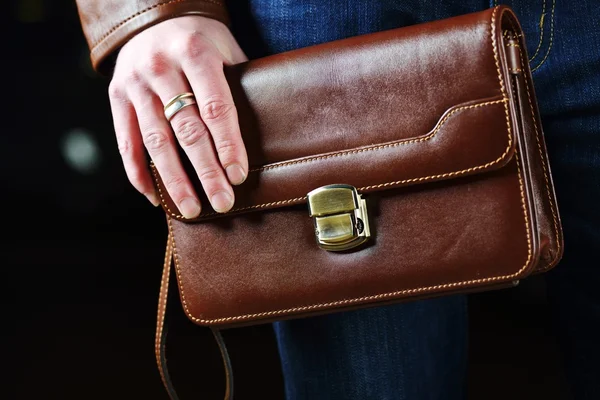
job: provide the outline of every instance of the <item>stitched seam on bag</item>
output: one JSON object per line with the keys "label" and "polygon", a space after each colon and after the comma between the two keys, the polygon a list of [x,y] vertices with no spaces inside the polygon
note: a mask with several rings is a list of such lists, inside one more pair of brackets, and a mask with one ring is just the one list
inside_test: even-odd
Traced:
{"label": "stitched seam on bag", "polygon": [[[133,19],[139,16],[156,8],[158,8],[172,4],[187,2],[190,0],[171,0],[158,3],[146,8],[141,10],[122,20],[111,28],[99,39],[94,43],[90,52],[91,53],[95,52],[96,48],[106,39],[113,33],[122,26]],[[211,3],[217,5],[222,5],[222,2],[217,0],[203,0],[201,1]]]}
{"label": "stitched seam on bag", "polygon": [[551,13],[551,18],[550,37],[550,41],[549,46],[544,57],[540,63],[530,71],[533,73],[534,72],[542,66],[546,61],[547,60],[553,45],[554,34],[555,14],[555,4],[556,0],[553,0],[553,3]]}
{"label": "stitched seam on bag", "polygon": [[382,144],[363,147],[358,149],[344,150],[321,156],[311,156],[298,160],[277,163],[256,168],[250,170],[249,173],[260,171],[274,169],[296,164],[307,163],[325,159],[337,157],[369,151],[375,151],[387,148],[395,147],[429,140],[436,136],[439,131],[452,115],[458,112],[468,109],[472,109],[500,103],[508,101],[508,99],[504,98],[503,99],[479,103],[466,106],[457,107],[446,114],[442,120],[437,123],[432,132],[429,133],[422,137],[410,139],[401,139]]}
{"label": "stitched seam on bag", "polygon": [[158,321],[155,342],[155,351],[156,359],[162,381],[167,387],[167,381],[164,372],[164,366],[160,357],[162,342],[161,340],[164,327],[164,323],[167,303],[167,294],[169,282],[169,264],[173,255],[172,252],[172,247],[170,243],[167,243],[167,249],[164,262],[161,283],[159,299],[159,306],[157,315]]}
{"label": "stitched seam on bag", "polygon": [[[554,233],[557,247],[557,251],[554,258],[546,267],[541,269],[542,271],[551,268],[556,263],[561,252],[561,245],[559,235],[557,212],[556,211],[552,199],[549,181],[549,175],[544,156],[541,144],[538,126],[538,122],[536,118],[528,82],[528,80],[524,75],[524,79],[529,104],[532,117],[536,140],[540,156],[544,176],[546,191],[550,207],[553,220]],[[523,63],[524,59],[522,51],[519,50],[521,62]]]}
{"label": "stitched seam on bag", "polygon": [[503,37],[507,39],[511,38],[509,36],[509,35],[513,35],[517,37],[521,38],[524,36],[520,33],[517,33],[512,30],[503,30]]}
{"label": "stitched seam on bag", "polygon": [[379,294],[310,305],[243,315],[211,319],[204,319],[198,318],[192,315],[188,308],[180,273],[179,261],[171,219],[168,219],[169,230],[172,238],[173,252],[176,270],[180,284],[182,303],[186,314],[193,322],[204,324],[224,323],[273,316],[295,312],[301,312],[315,310],[333,306],[350,305],[358,303],[396,297],[402,295],[429,292],[441,289],[456,288],[474,284],[489,283],[507,280],[518,277],[528,266],[532,258],[531,239],[531,233],[529,227],[529,221],[525,199],[524,188],[521,172],[521,167],[517,153],[515,159],[517,163],[517,170],[521,199],[521,206],[524,215],[526,235],[528,250],[527,258],[523,266],[515,273],[502,276],[483,278],[410,289],[403,290]]}
{"label": "stitched seam on bag", "polygon": [[[229,322],[276,315],[300,311],[308,311],[326,307],[342,305],[348,305],[366,301],[377,300],[393,297],[405,294],[428,292],[440,289],[459,287],[482,283],[487,283],[502,280],[507,280],[518,277],[528,266],[532,258],[531,233],[529,227],[529,221],[524,191],[524,187],[518,155],[519,154],[515,154],[517,166],[517,172],[520,189],[521,201],[525,222],[525,226],[528,250],[527,258],[523,267],[515,273],[502,276],[491,277],[437,285],[412,289],[407,289],[393,292],[337,301],[297,307],[282,310],[278,310],[244,315],[212,319],[202,319],[194,317],[190,312],[187,306],[184,293],[183,285],[180,274],[179,262],[171,218],[168,218],[168,224],[172,240],[173,248],[173,257],[180,288],[182,301],[186,315],[194,322],[205,324],[224,322]],[[492,12],[491,27],[492,45],[500,84],[503,95],[506,97],[504,86],[499,63],[497,56],[497,48],[495,36],[495,19],[497,8]],[[507,119],[507,128],[510,133],[510,120]],[[505,108],[508,116],[508,109],[505,102]]]}
{"label": "stitched seam on bag", "polygon": [[[161,202],[167,211],[167,214],[171,217],[177,218],[186,219],[183,215],[174,213],[169,207],[166,201],[160,182],[158,178],[156,167],[152,163],[151,168],[156,184]],[[272,206],[293,203],[302,201],[307,199],[307,195],[302,197],[294,198],[290,199],[267,203],[251,206],[241,208],[233,209],[226,213],[231,213],[235,211],[241,211],[256,208],[264,208]],[[219,214],[215,212],[203,214],[200,216],[202,217]]]}
{"label": "stitched seam on bag", "polygon": [[[557,212],[555,209],[555,204],[552,200],[552,198],[549,181],[549,175],[540,141],[540,133],[541,129],[538,129],[538,120],[536,119],[531,94],[527,77],[523,77],[525,85],[528,101],[530,108],[537,143],[544,175],[546,192],[551,211],[553,222],[554,233],[557,249],[554,259],[543,268],[542,268],[537,271],[544,271],[549,269],[555,265],[561,252],[561,243],[559,233]],[[519,49],[520,58],[522,65],[525,65],[523,51]],[[517,28],[510,17],[508,20],[513,30],[516,32]]]}
{"label": "stitched seam on bag", "polygon": [[[404,139],[382,145],[378,145],[352,150],[348,150],[324,156],[317,156],[313,158],[290,162],[284,165],[301,163],[370,151],[376,151],[387,148],[427,141],[434,137],[439,131],[445,123],[453,114],[463,110],[476,108],[503,103],[506,111],[508,98],[504,97],[499,100],[490,101],[457,108],[448,113],[437,125],[433,132],[423,137],[416,139]],[[417,182],[421,182],[443,178],[456,176],[483,169],[493,165],[503,160],[510,151],[512,147],[512,136],[509,128],[508,133],[508,144],[503,154],[496,159],[485,164],[461,170],[424,177],[406,179],[375,185],[366,186],[358,188],[358,190],[364,190],[402,184]],[[292,203],[301,201],[306,199],[306,196],[296,198],[231,209],[228,213],[238,212],[242,211]],[[169,207],[167,203],[157,176],[156,169],[152,164],[152,169],[158,189],[162,204],[171,216],[177,218],[186,219],[185,217],[172,211]],[[208,212],[200,216],[201,218],[219,214],[215,212]],[[273,168],[284,166],[281,163],[272,167]],[[272,169],[266,167],[263,169]]]}
{"label": "stitched seam on bag", "polygon": [[[534,54],[530,59],[529,57],[529,62],[531,62],[535,59],[541,48],[543,42],[544,30],[544,24],[540,23],[540,35],[536,49]],[[546,2],[546,0],[543,0],[542,14],[541,18],[545,18]],[[494,6],[498,6],[498,0],[494,0]],[[508,44],[508,46],[520,47],[518,45],[514,45]],[[554,10],[554,5],[553,3],[552,14],[553,16]]]}
{"label": "stitched seam on bag", "polygon": [[173,258],[175,266],[176,273],[179,284],[181,301],[185,312],[189,319],[195,321],[199,320],[191,314],[188,307],[182,280],[181,275],[179,261],[177,251],[176,243],[171,218],[167,217],[168,224],[169,234],[171,240],[171,244],[173,251]]}

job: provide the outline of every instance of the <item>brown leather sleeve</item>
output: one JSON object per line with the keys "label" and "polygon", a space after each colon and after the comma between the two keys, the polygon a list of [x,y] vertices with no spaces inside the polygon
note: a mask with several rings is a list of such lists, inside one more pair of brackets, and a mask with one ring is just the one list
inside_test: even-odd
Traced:
{"label": "brown leather sleeve", "polygon": [[167,19],[185,15],[198,15],[215,19],[228,24],[228,14],[223,0],[104,0],[100,1],[92,0],[76,0],[80,18],[85,36],[89,45],[92,64],[95,70],[104,74],[109,73],[111,65],[107,62],[110,56],[135,35],[148,27]]}

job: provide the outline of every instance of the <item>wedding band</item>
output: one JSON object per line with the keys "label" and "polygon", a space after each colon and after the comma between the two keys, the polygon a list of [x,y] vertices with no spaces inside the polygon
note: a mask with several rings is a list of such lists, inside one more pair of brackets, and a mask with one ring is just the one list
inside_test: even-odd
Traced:
{"label": "wedding band", "polygon": [[164,114],[168,122],[173,118],[175,114],[182,110],[184,108],[196,104],[193,93],[186,92],[173,97],[174,98],[170,99],[164,107]]}

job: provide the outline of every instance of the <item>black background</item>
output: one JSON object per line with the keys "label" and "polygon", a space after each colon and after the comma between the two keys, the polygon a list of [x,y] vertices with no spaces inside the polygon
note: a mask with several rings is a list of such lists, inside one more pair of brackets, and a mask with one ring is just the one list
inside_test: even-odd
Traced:
{"label": "black background", "polygon": [[[0,147],[2,202],[2,318],[2,375],[1,399],[165,399],[153,353],[156,307],[166,232],[164,217],[128,184],[117,150],[107,96],[108,79],[97,76],[91,68],[74,1],[21,0],[3,4],[2,101],[2,141]],[[533,277],[514,289],[470,296],[471,320],[469,390],[471,399],[567,399],[562,370],[544,292],[544,277]],[[208,398],[221,398],[223,379],[218,351],[208,330],[194,326],[183,315],[175,293],[171,298],[172,315],[169,350],[173,379],[185,398],[198,398],[201,392]],[[235,369],[237,399],[281,399],[282,383],[270,325],[225,331]],[[83,130],[96,151],[96,167],[84,170],[71,167],[63,148],[75,130]]]}

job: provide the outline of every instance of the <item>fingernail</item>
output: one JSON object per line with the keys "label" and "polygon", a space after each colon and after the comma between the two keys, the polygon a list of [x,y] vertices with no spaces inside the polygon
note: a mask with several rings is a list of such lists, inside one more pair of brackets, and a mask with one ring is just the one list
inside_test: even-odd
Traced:
{"label": "fingernail", "polygon": [[183,216],[188,219],[197,217],[200,213],[201,210],[199,202],[193,198],[186,198],[181,201],[179,205],[179,209]]}
{"label": "fingernail", "polygon": [[229,210],[233,205],[233,198],[229,193],[224,191],[220,191],[213,195],[211,199],[211,204],[215,211],[220,212],[225,212]]}
{"label": "fingernail", "polygon": [[229,180],[231,184],[236,185],[238,185],[244,182],[246,178],[246,176],[243,170],[239,164],[231,164],[233,165],[229,165],[226,169],[226,172]]}
{"label": "fingernail", "polygon": [[160,205],[160,201],[158,197],[155,193],[149,193],[145,194],[145,196],[151,203],[153,206],[157,207]]}

